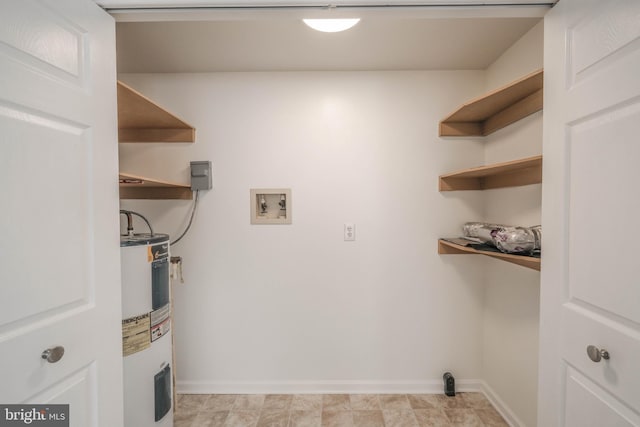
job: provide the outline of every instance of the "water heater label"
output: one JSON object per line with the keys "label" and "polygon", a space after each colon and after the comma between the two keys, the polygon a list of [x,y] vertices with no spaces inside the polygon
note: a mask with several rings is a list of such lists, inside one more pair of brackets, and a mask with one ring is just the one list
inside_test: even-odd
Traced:
{"label": "water heater label", "polygon": [[151,325],[149,312],[141,315],[128,318],[122,320],[123,355],[125,357],[143,350],[150,347],[151,342],[150,329]]}
{"label": "water heater label", "polygon": [[158,339],[170,331],[170,304],[167,304],[157,310],[151,311],[151,340],[152,342]]}
{"label": "water heater label", "polygon": [[151,262],[168,258],[169,254],[169,243],[163,243],[156,245],[147,247],[147,254],[148,262]]}

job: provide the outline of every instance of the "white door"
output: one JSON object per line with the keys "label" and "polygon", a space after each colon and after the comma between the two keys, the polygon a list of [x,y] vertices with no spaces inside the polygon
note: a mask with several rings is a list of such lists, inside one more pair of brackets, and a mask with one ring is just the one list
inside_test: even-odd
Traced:
{"label": "white door", "polygon": [[[115,49],[113,19],[90,0],[2,0],[0,4],[0,250],[0,404],[30,403],[70,404],[70,425],[78,427],[117,427],[122,425],[122,390],[121,319],[118,208]],[[64,356],[54,364],[41,358],[42,351],[58,346],[64,347]]]}
{"label": "white door", "polygon": [[[538,425],[542,427],[558,426],[581,427],[640,426],[640,287],[637,238],[640,222],[640,0],[561,0],[545,17],[545,75],[543,200],[544,256],[541,276],[540,375]],[[591,360],[587,352],[588,346],[607,351],[609,358]]]}

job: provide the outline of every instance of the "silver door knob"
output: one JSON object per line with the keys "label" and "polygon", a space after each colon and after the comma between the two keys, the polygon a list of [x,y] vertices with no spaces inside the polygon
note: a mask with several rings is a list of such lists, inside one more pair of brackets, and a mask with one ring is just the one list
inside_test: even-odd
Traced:
{"label": "silver door knob", "polygon": [[601,359],[609,360],[610,356],[607,350],[603,349],[598,349],[596,346],[590,345],[587,348],[587,353],[589,358],[594,362],[600,362]]}
{"label": "silver door knob", "polygon": [[65,351],[63,346],[57,346],[45,350],[42,352],[41,357],[50,363],[55,363],[59,361],[63,356]]}

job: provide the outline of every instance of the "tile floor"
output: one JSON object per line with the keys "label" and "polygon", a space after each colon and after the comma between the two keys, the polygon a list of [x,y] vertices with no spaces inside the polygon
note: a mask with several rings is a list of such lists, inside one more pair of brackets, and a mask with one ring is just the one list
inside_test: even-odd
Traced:
{"label": "tile floor", "polygon": [[481,393],[457,393],[455,397],[448,397],[443,394],[404,394],[382,395],[360,394],[290,395],[179,395],[174,418],[174,427],[509,427],[504,420]]}

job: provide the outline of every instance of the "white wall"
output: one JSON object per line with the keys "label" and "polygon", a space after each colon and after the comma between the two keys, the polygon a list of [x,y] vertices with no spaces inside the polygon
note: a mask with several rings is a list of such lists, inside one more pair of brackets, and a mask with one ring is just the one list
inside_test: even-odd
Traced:
{"label": "white wall", "polygon": [[[483,341],[483,378],[491,390],[509,408],[514,419],[520,424],[532,427],[536,425],[537,395],[539,300],[540,272],[491,259],[487,259],[486,263]],[[540,224],[541,185],[530,186],[485,191],[485,220],[496,223],[527,226]],[[487,164],[523,158],[542,154],[542,112],[538,112],[488,137],[485,146],[485,160]],[[541,21],[487,69],[486,80],[487,91],[494,89],[538,69],[543,68],[543,25]]]}
{"label": "white wall", "polygon": [[[178,389],[184,392],[212,392],[441,391],[441,373],[451,369],[461,385],[483,379],[491,396],[507,410],[510,421],[528,426],[536,425],[539,272],[482,257],[436,255],[436,237],[458,234],[461,223],[478,219],[529,226],[540,222],[540,185],[480,192],[438,193],[436,176],[456,169],[536,155],[541,152],[541,113],[537,113],[481,141],[437,138],[437,122],[462,102],[542,67],[542,25],[536,26],[486,71],[158,74],[128,74],[119,77],[197,127],[196,144],[121,144],[121,171],[188,183],[189,160],[213,160],[214,190],[202,194],[193,230],[172,252],[184,257],[185,284],[175,286]],[[280,187],[292,188],[293,225],[249,225],[249,188]],[[185,201],[124,201],[122,205],[148,215],[156,229],[176,236],[184,227],[192,203]],[[343,222],[356,222],[357,242],[342,241]]]}
{"label": "white wall", "polygon": [[[172,251],[184,258],[185,284],[174,287],[178,389],[185,392],[406,391],[442,391],[442,372],[451,369],[461,385],[482,376],[483,318],[483,262],[479,257],[437,255],[436,241],[439,236],[457,235],[462,222],[483,216],[484,196],[478,192],[438,193],[437,175],[478,164],[484,149],[481,142],[437,138],[438,121],[462,102],[483,91],[486,77],[484,71],[444,72],[376,72],[248,73],[121,75],[121,79],[197,127],[196,144],[121,144],[121,171],[187,182],[189,160],[212,160],[214,173],[214,189],[203,194],[192,231]],[[292,189],[293,225],[249,225],[249,188],[283,187]],[[125,201],[122,205],[147,215],[157,230],[175,235],[183,228],[191,205],[185,201]],[[356,223],[357,241],[344,243],[342,234],[344,222]]]}

